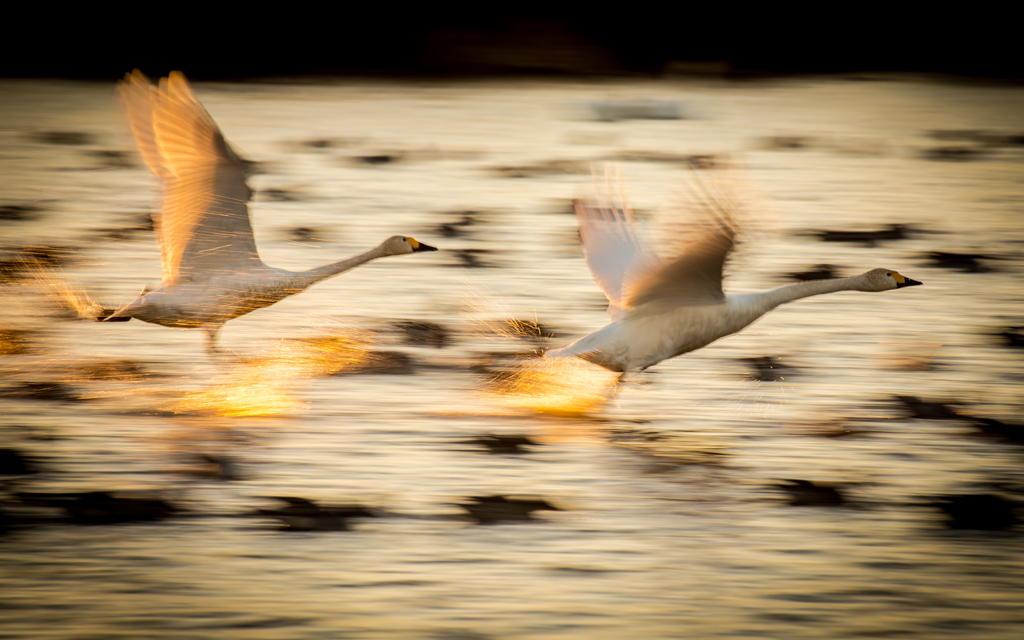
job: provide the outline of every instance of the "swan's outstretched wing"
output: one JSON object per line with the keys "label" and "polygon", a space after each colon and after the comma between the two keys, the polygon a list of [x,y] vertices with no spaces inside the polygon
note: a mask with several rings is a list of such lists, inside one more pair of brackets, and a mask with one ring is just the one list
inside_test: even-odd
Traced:
{"label": "swan's outstretched wing", "polygon": [[183,74],[174,71],[155,88],[140,71],[136,70],[122,80],[120,91],[134,136],[147,165],[163,183],[163,208],[154,220],[161,251],[164,284],[183,279],[196,279],[221,273],[242,271],[262,265],[256,249],[246,203],[250,195],[243,161],[229,146],[216,124],[192,92]]}
{"label": "swan's outstretched wing", "polygon": [[652,248],[648,245],[637,227],[633,212],[626,203],[609,196],[603,200],[589,200],[577,199],[574,203],[581,243],[587,263],[595,280],[606,296],[609,302],[607,310],[613,322],[628,305],[625,300],[629,282],[636,279],[638,273],[645,273],[656,270],[661,266],[661,262]]}
{"label": "swan's outstretched wing", "polygon": [[665,260],[659,268],[642,273],[630,283],[624,293],[624,301],[627,308],[640,308],[652,312],[683,306],[709,305],[724,302],[722,285],[724,264],[735,243],[738,229],[736,214],[739,201],[704,181],[695,172],[690,183],[694,220],[683,220],[675,235],[675,244],[680,249],[674,258]]}

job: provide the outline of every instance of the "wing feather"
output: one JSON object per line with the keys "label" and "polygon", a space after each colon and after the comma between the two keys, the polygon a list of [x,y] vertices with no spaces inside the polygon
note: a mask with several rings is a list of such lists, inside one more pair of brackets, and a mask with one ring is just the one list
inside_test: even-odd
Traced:
{"label": "wing feather", "polygon": [[121,83],[121,96],[125,103],[133,133],[146,163],[163,184],[163,205],[161,213],[154,219],[161,250],[165,284],[182,279],[205,278],[220,272],[234,272],[262,264],[258,257],[246,203],[250,195],[244,162],[225,140],[217,125],[195,96],[183,74],[174,71],[156,87],[137,69]]}
{"label": "wing feather", "polygon": [[608,312],[612,319],[616,319],[626,306],[625,286],[636,273],[656,269],[660,261],[654,251],[646,242],[637,226],[632,210],[624,203],[610,197],[604,200],[591,200],[577,199],[574,203],[581,243],[587,263],[595,280],[609,301]]}
{"label": "wing feather", "polygon": [[711,305],[725,301],[722,285],[724,264],[735,244],[738,231],[736,215],[739,203],[728,194],[694,173],[689,183],[691,207],[687,214],[672,221],[671,230],[662,235],[671,238],[671,258],[661,259],[640,232],[633,213],[622,195],[613,197],[611,178],[606,176],[606,195],[604,199],[576,200],[575,207],[584,253],[593,276],[609,300],[608,311],[614,321],[624,312],[654,313],[682,306]]}
{"label": "wing feather", "polygon": [[626,296],[626,305],[630,308],[647,307],[652,311],[674,307],[720,304],[725,298],[722,286],[724,266],[728,255],[735,245],[738,229],[735,213],[738,203],[712,185],[701,179],[698,172],[694,171],[689,182],[691,211],[677,228],[675,235],[677,250],[676,256],[665,261],[660,268],[647,272],[633,283]]}

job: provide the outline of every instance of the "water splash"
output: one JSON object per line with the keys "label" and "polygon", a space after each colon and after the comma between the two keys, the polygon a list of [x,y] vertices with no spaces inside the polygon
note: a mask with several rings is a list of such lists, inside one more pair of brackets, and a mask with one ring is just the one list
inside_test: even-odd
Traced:
{"label": "water splash", "polygon": [[621,375],[576,358],[517,358],[509,367],[494,373],[484,388],[484,392],[495,401],[507,407],[553,414],[583,416],[601,409],[614,394]]}

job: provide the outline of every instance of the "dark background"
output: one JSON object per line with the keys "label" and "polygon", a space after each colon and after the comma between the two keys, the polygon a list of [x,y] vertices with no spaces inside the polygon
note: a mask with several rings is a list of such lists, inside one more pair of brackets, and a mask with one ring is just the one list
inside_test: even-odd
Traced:
{"label": "dark background", "polygon": [[[256,10],[254,4],[144,7],[120,12],[98,11],[91,7],[68,9],[60,4],[24,8],[8,17],[0,45],[0,75],[10,77],[117,78],[135,66],[155,77],[177,68],[194,78],[237,78],[283,75],[394,75],[401,76],[568,75],[591,76],[680,73],[711,73],[737,77],[756,77],[780,73],[921,72],[1016,80],[1024,77],[1018,21],[1008,14],[974,5],[969,13],[937,10],[937,3],[918,13],[907,12],[910,5],[892,5],[888,11],[838,4],[818,5],[799,11],[751,10],[734,6],[687,6],[665,11],[641,5],[587,11],[520,5],[514,10],[436,8],[422,4],[411,7],[392,6],[279,4],[273,10]],[[679,65],[678,61],[716,64]]]}

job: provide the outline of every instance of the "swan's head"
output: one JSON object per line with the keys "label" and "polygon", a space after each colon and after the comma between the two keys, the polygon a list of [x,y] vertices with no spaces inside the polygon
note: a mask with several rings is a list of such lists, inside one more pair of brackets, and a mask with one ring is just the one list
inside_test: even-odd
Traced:
{"label": "swan's head", "polygon": [[884,291],[923,284],[921,282],[905,277],[893,269],[877,268],[862,274],[861,279],[862,291]]}
{"label": "swan's head", "polygon": [[437,248],[420,242],[411,237],[397,235],[389,238],[380,245],[383,250],[389,255],[398,255],[416,252],[437,251]]}

